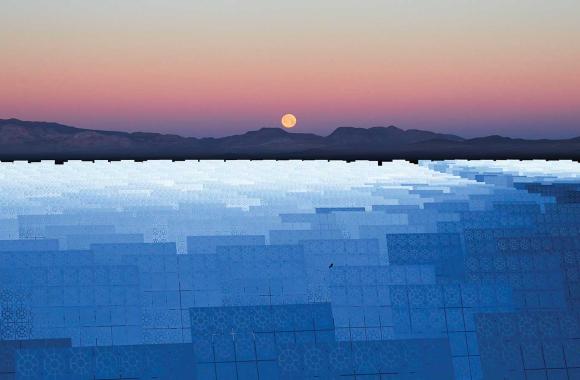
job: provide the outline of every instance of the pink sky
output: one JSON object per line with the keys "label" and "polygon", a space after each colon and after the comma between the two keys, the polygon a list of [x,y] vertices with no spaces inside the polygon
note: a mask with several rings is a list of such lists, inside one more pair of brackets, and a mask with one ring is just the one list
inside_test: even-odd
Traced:
{"label": "pink sky", "polygon": [[0,43],[3,53],[0,71],[0,118],[55,121],[86,128],[155,131],[197,136],[218,136],[269,126],[279,126],[279,116],[290,111],[298,117],[297,131],[327,133],[342,125],[365,127],[394,124],[402,128],[420,128],[472,136],[499,133],[512,136],[537,137],[559,137],[580,135],[580,24],[576,22],[580,9],[578,1],[528,2],[489,0],[482,4],[444,0],[428,6],[393,0],[359,2],[347,0],[296,1],[289,4],[249,0],[245,2],[230,0],[190,2],[184,0],[102,1],[82,5],[62,0],[39,0],[34,6],[27,2],[6,0],[0,6]]}

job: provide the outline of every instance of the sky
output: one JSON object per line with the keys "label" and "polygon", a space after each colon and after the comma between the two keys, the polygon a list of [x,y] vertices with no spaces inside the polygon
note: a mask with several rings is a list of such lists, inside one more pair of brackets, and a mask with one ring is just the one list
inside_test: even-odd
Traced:
{"label": "sky", "polygon": [[468,137],[496,134],[509,136],[560,138],[580,135],[580,1],[572,0],[146,0],[0,0],[0,118],[53,121],[85,128],[173,133],[189,136],[223,136],[266,127],[279,127],[282,114],[294,113],[299,121],[293,131],[326,134],[341,126],[369,127],[395,125],[404,129],[422,129],[458,134]]}

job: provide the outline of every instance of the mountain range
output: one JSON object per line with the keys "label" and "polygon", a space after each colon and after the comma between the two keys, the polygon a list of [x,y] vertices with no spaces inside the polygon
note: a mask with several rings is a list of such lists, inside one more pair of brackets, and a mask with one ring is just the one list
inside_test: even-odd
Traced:
{"label": "mountain range", "polygon": [[110,160],[125,159],[143,160],[152,159],[333,159],[348,160],[365,159],[383,161],[395,159],[508,159],[580,159],[580,138],[553,140],[529,140],[495,136],[467,139],[455,135],[443,134],[420,130],[404,130],[393,126],[367,128],[340,127],[327,136],[305,133],[289,132],[280,128],[264,128],[242,134],[219,138],[198,138],[156,133],[106,131],[77,128],[56,123],[24,121],[16,119],[0,119],[0,160],[71,160],[75,159],[94,160],[106,159]]}

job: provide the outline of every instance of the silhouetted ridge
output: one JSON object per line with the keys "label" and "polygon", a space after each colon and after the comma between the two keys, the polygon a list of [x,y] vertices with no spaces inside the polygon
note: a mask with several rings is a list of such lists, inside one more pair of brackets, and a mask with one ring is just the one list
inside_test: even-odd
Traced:
{"label": "silhouetted ridge", "polygon": [[405,144],[409,144],[436,139],[455,141],[462,141],[463,139],[457,136],[436,133],[427,131],[415,130],[403,130],[393,126],[387,127],[375,127],[367,129],[362,128],[344,127],[337,128],[333,133],[328,136],[328,140],[334,144],[360,144],[375,149],[378,147]]}
{"label": "silhouetted ridge", "polygon": [[491,136],[480,137],[467,140],[471,143],[508,143],[512,142],[516,140],[519,141],[523,141],[520,139],[513,139],[508,137],[504,137],[499,135],[489,135]]}
{"label": "silhouetted ridge", "polygon": [[528,140],[504,137],[497,135],[468,139],[453,135],[413,129],[405,130],[393,126],[368,128],[340,127],[325,137],[310,133],[299,133],[278,128],[263,128],[238,135],[219,138],[192,138],[160,133],[105,131],[77,128],[56,123],[23,121],[16,119],[0,120],[0,159],[145,159],[168,158],[180,159],[215,158],[219,159],[244,158],[266,159],[270,158],[289,159],[374,159],[379,160],[404,159],[483,158],[561,158],[577,159],[580,154],[580,137],[566,140]]}

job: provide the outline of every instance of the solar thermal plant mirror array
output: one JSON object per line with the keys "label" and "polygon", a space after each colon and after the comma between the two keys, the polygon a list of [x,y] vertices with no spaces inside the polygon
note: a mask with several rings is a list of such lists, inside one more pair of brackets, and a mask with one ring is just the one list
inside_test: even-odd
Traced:
{"label": "solar thermal plant mirror array", "polygon": [[293,379],[388,380],[434,379],[580,379],[580,163],[569,161],[440,161],[375,163],[300,161],[68,162],[61,166],[45,161],[37,163],[0,163],[0,379],[108,379],[288,380]]}

